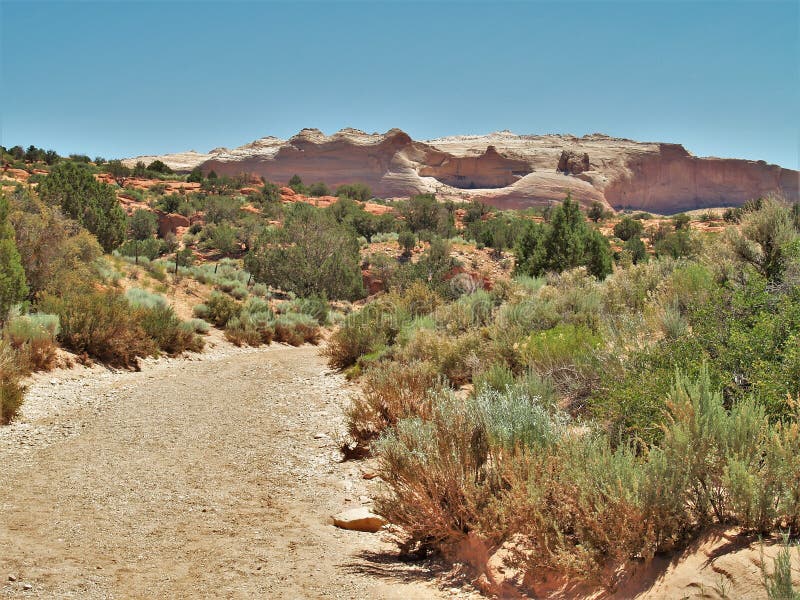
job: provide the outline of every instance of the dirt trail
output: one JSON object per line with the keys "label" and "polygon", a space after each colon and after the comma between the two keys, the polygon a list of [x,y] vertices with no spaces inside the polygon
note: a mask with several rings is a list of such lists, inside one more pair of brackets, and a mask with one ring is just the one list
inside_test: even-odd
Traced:
{"label": "dirt trail", "polygon": [[362,503],[376,481],[363,481],[359,463],[339,463],[334,439],[341,426],[341,408],[350,393],[340,376],[328,372],[316,348],[274,346],[257,350],[218,349],[198,359],[148,362],[140,373],[111,373],[97,367],[49,374],[34,381],[20,422],[0,430],[0,597],[95,598],[441,598],[468,595],[460,591],[436,588],[433,564],[405,565],[392,559],[391,547],[381,535],[338,530],[329,524],[329,515]]}

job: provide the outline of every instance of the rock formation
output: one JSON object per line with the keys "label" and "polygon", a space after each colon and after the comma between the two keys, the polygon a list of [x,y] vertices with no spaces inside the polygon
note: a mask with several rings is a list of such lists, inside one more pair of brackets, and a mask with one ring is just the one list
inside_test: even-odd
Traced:
{"label": "rock formation", "polygon": [[631,208],[666,214],[705,207],[735,205],[769,193],[781,194],[789,201],[798,201],[799,172],[760,161],[696,157],[677,144],[639,142],[596,134],[579,137],[567,135],[517,135],[507,131],[477,136],[454,136],[419,142],[396,128],[384,134],[370,134],[354,129],[345,129],[329,136],[316,129],[305,129],[287,141],[269,136],[232,150],[218,148],[207,154],[189,153],[128,159],[127,164],[158,159],[183,172],[200,165],[204,172],[233,175],[245,173],[283,184],[296,173],[307,183],[322,181],[331,187],[358,182],[367,184],[377,196],[389,198],[431,192],[444,199],[465,200],[477,199],[502,208],[520,208],[562,200],[568,192],[585,206],[596,200],[614,209]]}

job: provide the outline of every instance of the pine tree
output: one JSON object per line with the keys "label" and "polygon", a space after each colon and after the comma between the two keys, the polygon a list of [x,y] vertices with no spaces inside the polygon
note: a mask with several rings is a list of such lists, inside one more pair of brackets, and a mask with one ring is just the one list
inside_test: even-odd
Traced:
{"label": "pine tree", "polygon": [[0,324],[4,321],[11,307],[25,298],[28,292],[24,271],[14,237],[14,229],[8,221],[9,204],[6,198],[0,196]]}
{"label": "pine tree", "polygon": [[121,244],[124,239],[126,230],[126,216],[118,201],[113,187],[97,181],[87,167],[71,162],[64,162],[55,166],[50,173],[39,185],[40,196],[45,202],[58,205],[65,214],[79,223],[96,236],[97,240],[106,252],[110,252]]}

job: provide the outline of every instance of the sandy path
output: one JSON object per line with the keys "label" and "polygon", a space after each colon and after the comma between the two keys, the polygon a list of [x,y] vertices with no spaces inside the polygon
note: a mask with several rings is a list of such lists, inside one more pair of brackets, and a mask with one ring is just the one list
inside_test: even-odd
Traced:
{"label": "sandy path", "polygon": [[316,348],[274,346],[265,349],[217,351],[197,360],[174,360],[148,363],[141,373],[108,373],[99,368],[47,375],[33,383],[21,421],[0,430],[0,596],[100,598],[442,598],[466,593],[437,589],[432,564],[407,565],[393,560],[388,543],[377,534],[342,531],[329,524],[329,515],[367,501],[363,496],[377,482],[362,480],[359,463],[340,463],[332,438],[341,427],[341,407],[350,394],[341,377],[327,371]]}

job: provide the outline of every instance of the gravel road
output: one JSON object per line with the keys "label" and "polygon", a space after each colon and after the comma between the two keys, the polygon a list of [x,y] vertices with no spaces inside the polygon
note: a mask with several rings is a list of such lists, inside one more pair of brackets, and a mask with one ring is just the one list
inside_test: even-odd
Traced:
{"label": "gravel road", "polygon": [[379,482],[363,480],[364,463],[340,462],[334,439],[342,427],[342,409],[351,392],[342,377],[327,370],[317,348],[275,345],[261,349],[216,348],[198,357],[146,361],[141,372],[112,372],[100,367],[71,369],[35,377],[20,420],[0,431],[0,597],[101,598],[447,598],[473,596],[469,591],[443,587],[434,563],[399,563],[385,535],[344,531],[331,526],[330,515],[369,502],[368,496]]}

